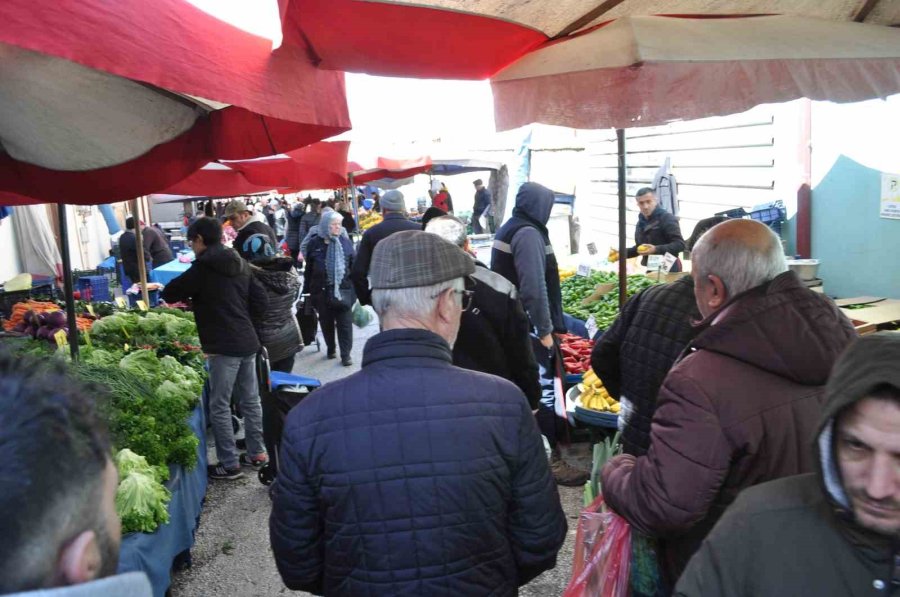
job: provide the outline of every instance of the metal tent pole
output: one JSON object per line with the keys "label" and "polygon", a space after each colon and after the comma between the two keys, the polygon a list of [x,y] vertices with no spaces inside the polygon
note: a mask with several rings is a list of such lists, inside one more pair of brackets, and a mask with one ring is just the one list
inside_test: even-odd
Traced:
{"label": "metal tent pole", "polygon": [[627,254],[626,239],[626,154],[625,133],[623,129],[616,129],[618,160],[618,224],[619,244],[618,248],[619,254],[619,305],[621,310],[627,299],[627,267],[626,258]]}
{"label": "metal tent pole", "polygon": [[79,339],[74,300],[74,287],[72,275],[71,259],[69,246],[66,204],[58,202],[57,207],[58,213],[60,246],[63,270],[63,277],[67,319],[67,325],[69,332],[69,339],[70,353],[73,360],[77,361],[79,357]]}
{"label": "metal tent pole", "polygon": [[356,233],[360,233],[359,225],[358,204],[357,195],[354,183],[354,177],[353,173],[349,173],[348,178],[350,196],[353,213],[356,224]]}

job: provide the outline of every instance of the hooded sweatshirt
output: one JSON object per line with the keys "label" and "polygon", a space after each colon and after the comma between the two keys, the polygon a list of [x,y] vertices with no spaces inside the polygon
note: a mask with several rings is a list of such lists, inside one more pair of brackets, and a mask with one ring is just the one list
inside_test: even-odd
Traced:
{"label": "hooded sweatshirt", "polygon": [[542,337],[554,331],[564,333],[566,329],[563,319],[562,301],[557,262],[550,241],[547,226],[554,201],[553,192],[537,183],[524,183],[517,194],[513,217],[503,224],[496,234],[492,250],[491,269],[505,277],[516,286],[525,309],[538,335]]}
{"label": "hooded sweatshirt", "polygon": [[260,346],[253,319],[261,317],[268,308],[268,295],[262,285],[251,274],[249,264],[241,258],[235,250],[217,244],[210,246],[197,257],[188,270],[170,282],[163,290],[162,297],[167,303],[191,299],[203,351],[208,354],[231,356],[248,356],[256,353]]}
{"label": "hooded sweatshirt", "polygon": [[691,562],[678,584],[676,594],[684,596],[754,596],[781,595],[852,596],[900,595],[900,538],[880,535],[857,524],[841,480],[835,456],[834,425],[840,414],[884,383],[900,389],[900,333],[886,332],[862,337],[844,353],[834,368],[826,390],[826,400],[816,441],[818,472],[773,481],[745,490],[728,510]]}
{"label": "hooded sweatshirt", "polygon": [[608,461],[601,474],[606,503],[642,532],[661,538],[664,568],[674,581],[724,511],[743,489],[763,482],[815,470],[815,457],[810,447],[822,412],[826,382],[836,360],[856,334],[850,322],[830,299],[807,289],[793,272],[785,272],[771,281],[739,295],[701,324],[699,333],[663,382],[651,426],[650,447],[645,457],[619,456]]}

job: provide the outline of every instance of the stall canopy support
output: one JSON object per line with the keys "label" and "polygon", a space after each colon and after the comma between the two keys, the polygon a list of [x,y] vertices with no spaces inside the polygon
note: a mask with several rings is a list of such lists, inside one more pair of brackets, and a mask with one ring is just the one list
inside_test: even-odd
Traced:
{"label": "stall canopy support", "polygon": [[147,278],[146,263],[143,258],[143,252],[142,233],[140,224],[141,220],[139,207],[140,203],[139,199],[134,199],[131,203],[131,210],[133,215],[135,227],[134,227],[136,247],[138,257],[139,281],[142,299],[145,305],[150,306],[149,295],[147,287]]}
{"label": "stall canopy support", "polygon": [[350,198],[356,225],[355,229],[358,234],[360,231],[359,224],[358,205],[357,192],[354,183],[354,177],[353,173],[349,173],[348,178]]}
{"label": "stall canopy support", "polygon": [[618,160],[618,227],[619,241],[618,245],[619,259],[619,305],[621,310],[627,299],[627,262],[626,233],[626,154],[625,133],[623,129],[616,129]]}
{"label": "stall canopy support", "polygon": [[63,202],[57,204],[59,224],[60,249],[63,269],[63,278],[65,298],[70,351],[73,361],[77,361],[79,356],[78,344],[79,340],[74,300],[74,290],[68,234],[67,207]]}

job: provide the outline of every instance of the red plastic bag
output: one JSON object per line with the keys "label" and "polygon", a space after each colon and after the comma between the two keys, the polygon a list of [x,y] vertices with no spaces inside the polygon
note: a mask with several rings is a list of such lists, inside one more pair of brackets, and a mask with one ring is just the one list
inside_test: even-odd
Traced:
{"label": "red plastic bag", "polygon": [[601,494],[593,503],[582,511],[578,521],[572,577],[562,597],[627,597],[629,593],[629,582],[631,551],[631,527],[622,517],[605,508]]}

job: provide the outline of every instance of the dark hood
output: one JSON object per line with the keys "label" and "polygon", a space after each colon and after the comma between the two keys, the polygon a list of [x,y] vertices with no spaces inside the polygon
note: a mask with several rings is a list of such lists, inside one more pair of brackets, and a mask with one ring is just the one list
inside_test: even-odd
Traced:
{"label": "dark hood", "polygon": [[269,290],[277,294],[297,293],[300,284],[299,276],[293,268],[290,259],[280,259],[275,259],[261,267],[254,264],[252,267],[253,275]]}
{"label": "dark hood", "polygon": [[523,183],[517,194],[515,207],[513,215],[516,216],[524,217],[544,226],[548,223],[551,212],[554,202],[554,195],[552,191],[541,185],[533,182]]}
{"label": "dark hood", "polygon": [[248,270],[249,266],[240,256],[235,250],[221,245],[214,245],[209,247],[197,258],[197,262],[201,263],[219,274],[230,277],[235,277]]}
{"label": "dark hood", "polygon": [[885,384],[900,388],[900,332],[882,332],[865,336],[854,342],[840,357],[834,368],[826,388],[825,404],[817,442],[819,474],[828,496],[834,505],[843,510],[849,515],[850,504],[844,490],[834,455],[834,423],[839,414],[847,408],[869,395],[876,387]]}
{"label": "dark hood", "polygon": [[702,330],[691,345],[695,348],[721,353],[802,385],[824,386],[836,360],[856,334],[852,324],[830,299],[807,289],[793,272],[788,271],[778,276],[771,281],[737,296],[724,307],[700,324]]}

